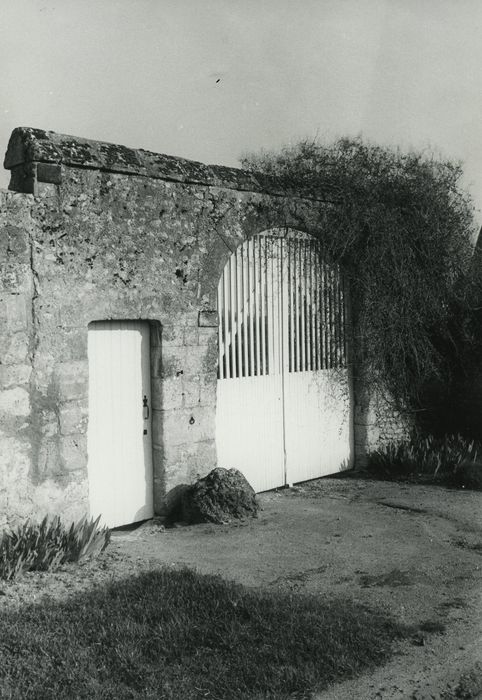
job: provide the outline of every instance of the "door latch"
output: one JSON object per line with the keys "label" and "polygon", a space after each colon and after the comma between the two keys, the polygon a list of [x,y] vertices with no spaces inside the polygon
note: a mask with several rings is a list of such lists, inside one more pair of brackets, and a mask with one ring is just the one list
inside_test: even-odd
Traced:
{"label": "door latch", "polygon": [[144,394],[143,401],[143,419],[146,420],[148,419],[150,414],[149,409],[147,396],[145,395]]}

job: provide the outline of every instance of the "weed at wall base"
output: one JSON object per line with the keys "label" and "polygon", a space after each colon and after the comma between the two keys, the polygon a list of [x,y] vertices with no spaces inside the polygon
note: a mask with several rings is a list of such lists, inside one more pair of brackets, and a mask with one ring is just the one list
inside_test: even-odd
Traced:
{"label": "weed at wall base", "polygon": [[28,571],[42,571],[55,570],[64,563],[76,562],[99,555],[106,547],[110,540],[110,532],[108,528],[99,528],[99,519],[89,519],[85,517],[68,528],[64,525],[58,516],[51,518],[47,515],[39,524],[29,520],[11,532],[4,533],[0,541],[0,578],[7,580],[13,579]]}
{"label": "weed at wall base", "polygon": [[460,435],[447,435],[443,437],[435,437],[431,435],[423,436],[415,432],[410,439],[394,443],[390,443],[368,454],[368,470],[379,476],[391,476],[395,477],[420,475],[429,476],[449,484],[457,485],[461,475],[468,465],[479,465],[478,459],[482,452],[482,446],[474,440],[469,440]]}

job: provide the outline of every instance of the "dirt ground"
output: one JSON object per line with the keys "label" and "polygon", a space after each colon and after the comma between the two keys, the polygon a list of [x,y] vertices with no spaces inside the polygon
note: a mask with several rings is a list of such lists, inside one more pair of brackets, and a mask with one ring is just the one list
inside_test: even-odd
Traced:
{"label": "dirt ground", "polygon": [[262,509],[258,518],[241,524],[180,526],[165,530],[153,521],[131,531],[116,531],[103,563],[54,574],[32,575],[21,583],[5,586],[0,605],[32,598],[32,594],[66,595],[89,586],[159,564],[192,566],[204,573],[217,573],[246,585],[305,592],[326,597],[345,597],[388,612],[400,621],[419,625],[426,621],[434,631],[421,632],[397,645],[394,659],[382,668],[351,681],[342,683],[317,696],[317,700],[361,700],[410,698],[418,700],[478,697],[482,690],[482,582],[482,493],[458,491],[438,487],[354,479],[324,479],[301,486],[260,495]]}

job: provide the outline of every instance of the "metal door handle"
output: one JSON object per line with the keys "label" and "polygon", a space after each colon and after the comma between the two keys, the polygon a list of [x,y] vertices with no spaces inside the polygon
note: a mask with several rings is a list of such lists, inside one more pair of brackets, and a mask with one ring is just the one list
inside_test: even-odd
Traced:
{"label": "metal door handle", "polygon": [[143,416],[144,420],[147,420],[148,419],[150,414],[149,411],[148,400],[146,395],[144,395],[143,400]]}

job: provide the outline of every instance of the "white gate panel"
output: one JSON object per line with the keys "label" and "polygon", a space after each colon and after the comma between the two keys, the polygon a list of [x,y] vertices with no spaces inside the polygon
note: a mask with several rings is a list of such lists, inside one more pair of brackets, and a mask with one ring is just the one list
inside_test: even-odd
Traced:
{"label": "white gate panel", "polygon": [[265,491],[284,484],[284,464],[282,418],[282,403],[280,375],[221,380],[217,385],[217,401],[216,428],[218,465],[227,468],[235,468],[242,472],[256,492]]}
{"label": "white gate panel", "polygon": [[95,517],[100,514],[104,523],[111,527],[119,526],[153,517],[153,485],[150,404],[150,335],[148,323],[137,321],[103,321],[91,323],[88,331],[89,397],[88,461],[90,512]]}
{"label": "white gate panel", "polygon": [[285,374],[285,421],[286,475],[287,483],[294,483],[324,476],[352,466],[351,423],[349,380],[347,370],[320,370],[309,372]]}

